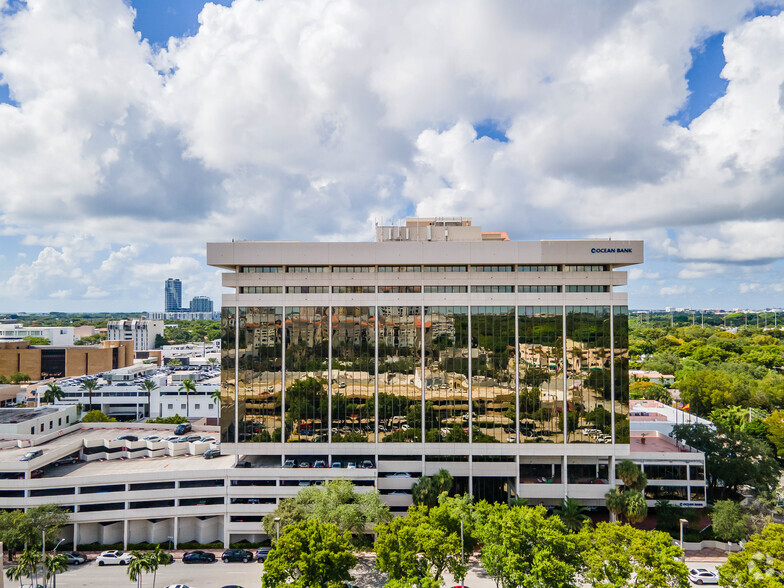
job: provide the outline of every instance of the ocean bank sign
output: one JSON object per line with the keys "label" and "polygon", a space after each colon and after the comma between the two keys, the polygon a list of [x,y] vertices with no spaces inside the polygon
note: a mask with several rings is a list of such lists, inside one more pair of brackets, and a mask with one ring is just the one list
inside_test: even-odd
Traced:
{"label": "ocean bank sign", "polygon": [[591,248],[590,252],[593,254],[618,253],[632,253],[632,248]]}

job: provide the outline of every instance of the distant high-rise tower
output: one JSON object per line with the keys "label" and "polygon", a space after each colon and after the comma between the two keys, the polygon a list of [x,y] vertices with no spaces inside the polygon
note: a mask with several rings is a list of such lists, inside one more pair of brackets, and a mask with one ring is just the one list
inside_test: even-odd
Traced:
{"label": "distant high-rise tower", "polygon": [[190,302],[190,312],[213,312],[213,301],[209,298],[205,296],[195,296]]}
{"label": "distant high-rise tower", "polygon": [[182,308],[182,284],[180,279],[168,278],[165,283],[165,305],[164,312],[179,312]]}

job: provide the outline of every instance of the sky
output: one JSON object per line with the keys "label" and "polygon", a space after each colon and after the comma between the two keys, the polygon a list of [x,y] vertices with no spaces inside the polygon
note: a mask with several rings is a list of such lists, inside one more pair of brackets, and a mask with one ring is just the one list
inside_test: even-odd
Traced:
{"label": "sky", "polygon": [[372,241],[374,223],[412,216],[469,216],[485,230],[505,230],[512,239],[604,237],[644,239],[646,262],[629,270],[629,305],[633,308],[764,308],[784,306],[784,21],[781,2],[694,0],[495,1],[491,0],[238,0],[206,3],[192,0],[0,0],[0,312],[162,310],[164,279],[181,277],[184,301],[201,294],[220,300],[220,272],[205,265],[205,242],[231,240]]}

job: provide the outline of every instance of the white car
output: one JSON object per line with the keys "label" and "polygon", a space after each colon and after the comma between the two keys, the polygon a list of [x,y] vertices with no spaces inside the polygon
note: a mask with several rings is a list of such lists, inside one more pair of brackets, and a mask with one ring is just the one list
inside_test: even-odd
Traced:
{"label": "white car", "polygon": [[700,568],[696,569],[690,569],[688,577],[691,582],[700,585],[704,585],[709,584],[718,585],[719,581],[719,577],[717,573],[704,568]]}
{"label": "white car", "polygon": [[172,585],[169,585],[165,588],[191,588],[187,585],[181,584],[176,584]]}
{"label": "white car", "polygon": [[134,557],[132,554],[117,550],[103,551],[96,559],[99,566],[110,565],[127,565]]}
{"label": "white car", "polygon": [[148,435],[143,438],[143,440],[148,441],[160,441],[161,439],[161,437],[157,435]]}

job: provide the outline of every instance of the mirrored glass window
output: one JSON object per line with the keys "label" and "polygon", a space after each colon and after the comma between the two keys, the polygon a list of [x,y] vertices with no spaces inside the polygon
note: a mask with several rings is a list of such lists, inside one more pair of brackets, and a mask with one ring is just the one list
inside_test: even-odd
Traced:
{"label": "mirrored glass window", "polygon": [[520,441],[526,443],[550,443],[563,441],[563,392],[564,388],[563,353],[563,306],[522,306],[518,308],[519,393]]}
{"label": "mirrored glass window", "polygon": [[421,441],[421,400],[422,396],[421,375],[421,306],[381,306],[378,310],[379,315],[378,364],[378,430],[379,440],[383,442],[410,442]]}
{"label": "mirrored glass window", "polygon": [[471,308],[472,380],[473,442],[516,442],[515,413],[515,368],[514,357],[515,339],[514,306],[481,306]]}
{"label": "mirrored glass window", "polygon": [[239,358],[239,442],[281,442],[282,332],[282,307],[240,307]]}
{"label": "mirrored glass window", "polygon": [[332,400],[332,442],[361,442],[374,441],[375,421],[374,397],[375,393],[375,307],[350,306],[348,307],[333,307],[332,326],[332,384],[331,388]]}
{"label": "mirrored glass window", "polygon": [[628,306],[613,306],[614,313],[615,385],[615,427],[616,443],[629,443],[630,432],[629,415],[629,381],[628,372],[629,368],[628,311]]}
{"label": "mirrored glass window", "polygon": [[567,369],[568,375],[567,403],[568,411],[567,423],[570,442],[593,443],[611,443],[611,393],[612,389],[611,370],[612,357],[611,351],[610,306],[566,306]]}
{"label": "mirrored glass window", "polygon": [[325,306],[286,307],[286,386],[284,408],[286,441],[291,442],[326,442],[328,438],[329,416],[328,380],[329,340],[330,319],[329,308]]}
{"label": "mirrored glass window", "polygon": [[469,442],[469,382],[468,359],[470,351],[468,333],[468,308],[461,306],[430,306],[425,308],[425,425],[425,441],[430,442]]}

